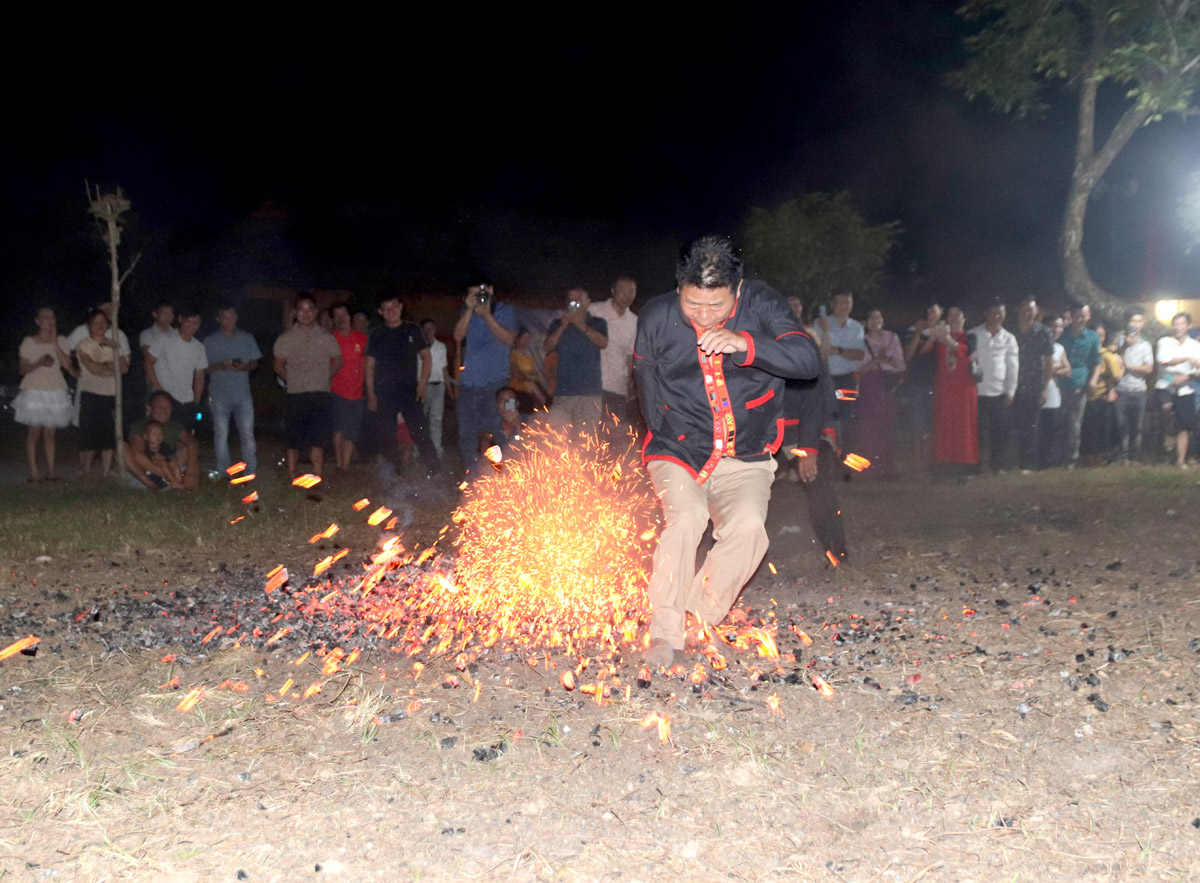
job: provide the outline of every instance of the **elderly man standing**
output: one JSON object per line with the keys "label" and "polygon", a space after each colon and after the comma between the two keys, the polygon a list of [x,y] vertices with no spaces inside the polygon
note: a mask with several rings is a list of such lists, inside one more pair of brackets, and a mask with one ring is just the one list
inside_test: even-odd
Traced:
{"label": "elderly man standing", "polygon": [[1010,433],[1008,408],[1012,405],[1017,390],[1019,377],[1019,350],[1016,338],[1002,326],[1007,313],[1003,303],[996,301],[988,305],[984,323],[970,330],[976,341],[975,359],[980,369],[981,379],[977,381],[978,405],[978,428],[981,466],[984,462],[992,472],[1001,472],[1008,468],[1008,453]]}
{"label": "elderly man standing", "polygon": [[[741,263],[728,239],[708,235],[692,244],[676,268],[677,290],[652,299],[640,313],[634,365],[649,435],[643,455],[653,486],[662,503],[665,523],[655,554],[648,594],[652,607],[649,645],[643,658],[651,666],[669,666],[684,643],[688,611],[704,623],[720,623],[763,558],[769,543],[764,525],[776,463],[773,456],[782,441],[784,380],[817,378],[821,365],[820,353],[781,295],[761,282],[743,282]],[[695,566],[697,548],[711,518],[715,543],[698,572]]]}
{"label": "elderly man standing", "polygon": [[636,398],[633,391],[632,361],[637,329],[637,317],[630,308],[637,295],[637,281],[629,276],[619,276],[610,288],[610,299],[590,304],[588,309],[589,315],[605,320],[608,344],[600,352],[603,395],[603,409],[627,422],[635,422]]}
{"label": "elderly man standing", "polygon": [[558,365],[555,397],[548,414],[549,423],[558,428],[569,426],[582,427],[600,419],[603,392],[601,354],[608,344],[606,320],[589,314],[590,299],[586,290],[578,288],[567,291],[565,314],[552,322],[544,342],[545,354],[558,353]]}

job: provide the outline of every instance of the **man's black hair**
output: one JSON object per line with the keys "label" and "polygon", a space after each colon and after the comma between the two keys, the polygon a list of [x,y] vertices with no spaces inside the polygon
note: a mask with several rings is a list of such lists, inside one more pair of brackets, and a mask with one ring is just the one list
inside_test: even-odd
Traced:
{"label": "man's black hair", "polygon": [[516,389],[510,386],[505,386],[499,389],[498,389],[494,397],[496,402],[499,402],[500,396],[506,393],[511,393],[515,396],[519,395]]}
{"label": "man's black hair", "polygon": [[164,299],[159,299],[161,300],[156,301],[152,312],[155,312],[163,307],[171,307],[174,311],[174,305],[172,301]]}
{"label": "man's black hair", "polygon": [[152,404],[157,397],[164,396],[173,403],[174,400],[170,393],[164,390],[160,389],[158,390],[152,391],[148,398],[148,404]]}
{"label": "man's black hair", "polygon": [[316,307],[316,299],[314,294],[310,291],[305,290],[297,293],[293,302],[293,308],[298,307],[302,301],[307,301],[311,303]]}
{"label": "man's black hair", "polygon": [[218,313],[228,311],[237,312],[237,307],[232,301],[224,301],[219,304],[217,311]]}
{"label": "man's black hair", "polygon": [[383,304],[389,301],[394,300],[398,302],[403,308],[405,305],[404,300],[400,294],[396,292],[384,292],[379,295],[376,304],[377,308],[381,308]]}
{"label": "man's black hair", "polygon": [[1144,317],[1146,316],[1146,309],[1139,305],[1127,308],[1124,312],[1124,320],[1126,324],[1135,316],[1140,315]]}
{"label": "man's black hair", "polygon": [[191,305],[184,305],[176,308],[176,317],[180,319],[192,317],[198,317],[201,315],[200,311]]}
{"label": "man's black hair", "polygon": [[685,248],[676,267],[676,287],[693,286],[703,289],[729,288],[735,291],[743,277],[743,265],[731,241],[725,237],[710,235],[696,240]]}
{"label": "man's black hair", "polygon": [[1172,318],[1172,325],[1176,319],[1181,318],[1185,318],[1190,326],[1192,323],[1192,315],[1188,312],[1182,311],[1175,314]]}

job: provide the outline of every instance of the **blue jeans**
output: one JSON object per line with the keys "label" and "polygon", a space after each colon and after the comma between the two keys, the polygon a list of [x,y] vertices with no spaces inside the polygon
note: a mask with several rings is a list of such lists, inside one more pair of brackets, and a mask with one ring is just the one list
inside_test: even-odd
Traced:
{"label": "blue jeans", "polygon": [[479,457],[480,436],[482,432],[498,433],[503,430],[495,399],[497,392],[506,384],[502,382],[488,387],[462,387],[457,403],[457,415],[459,434],[459,449],[464,469],[471,473],[475,472]]}
{"label": "blue jeans", "polygon": [[256,445],[254,437],[254,412],[253,401],[249,396],[243,399],[227,400],[212,399],[211,404],[214,429],[214,443],[218,470],[224,472],[232,463],[228,440],[231,414],[236,424],[239,435],[241,459],[246,463],[248,473],[257,472]]}

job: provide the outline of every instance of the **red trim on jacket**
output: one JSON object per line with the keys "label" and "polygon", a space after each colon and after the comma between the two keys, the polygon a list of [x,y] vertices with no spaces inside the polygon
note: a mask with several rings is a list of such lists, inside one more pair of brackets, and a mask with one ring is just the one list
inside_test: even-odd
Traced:
{"label": "red trim on jacket", "polygon": [[793,334],[797,334],[801,335],[805,337],[809,337],[808,333],[801,331],[788,331],[774,339],[778,340],[777,341],[782,339],[782,338]]}
{"label": "red trim on jacket", "polygon": [[749,332],[743,330],[738,332],[745,340],[747,344],[746,359],[741,363],[741,367],[749,367],[754,361],[756,353],[754,342],[752,337]]}
{"label": "red trim on jacket", "polygon": [[746,402],[745,406],[747,410],[753,409],[762,405],[774,398],[775,392],[773,389],[768,389],[766,393],[758,397]]}
{"label": "red trim on jacket", "polygon": [[789,419],[785,418],[784,423],[785,427],[796,426],[800,424],[800,419]]}

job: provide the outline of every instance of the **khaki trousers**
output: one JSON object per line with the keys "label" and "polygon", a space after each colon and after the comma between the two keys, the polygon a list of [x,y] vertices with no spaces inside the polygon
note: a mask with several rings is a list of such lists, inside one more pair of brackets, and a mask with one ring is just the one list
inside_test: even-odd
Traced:
{"label": "khaki trousers", "polygon": [[[704,485],[699,485],[684,467],[669,461],[651,460],[647,467],[654,489],[662,504],[665,522],[654,557],[648,593],[652,608],[650,639],[665,639],[674,649],[682,649],[686,630],[686,613],[690,612],[704,622],[714,626],[722,621],[769,548],[765,522],[776,463],[774,458],[752,463],[723,457]],[[713,523],[715,544],[697,572],[696,551],[711,518]]]}

